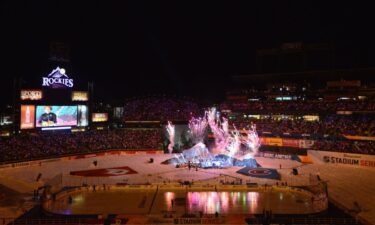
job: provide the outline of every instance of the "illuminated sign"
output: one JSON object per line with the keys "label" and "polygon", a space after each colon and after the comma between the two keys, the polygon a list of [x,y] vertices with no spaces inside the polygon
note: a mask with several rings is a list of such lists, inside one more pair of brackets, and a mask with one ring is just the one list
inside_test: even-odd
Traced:
{"label": "illuminated sign", "polygon": [[73,91],[72,94],[72,101],[88,101],[88,92],[82,91]]}
{"label": "illuminated sign", "polygon": [[21,110],[20,127],[22,129],[32,129],[36,126],[34,124],[35,122],[35,106],[33,105],[21,105]]}
{"label": "illuminated sign", "polygon": [[8,125],[13,123],[12,117],[10,116],[0,116],[0,126],[4,125]]}
{"label": "illuminated sign", "polygon": [[42,98],[42,91],[40,90],[21,90],[20,96],[21,100],[41,100]]}
{"label": "illuminated sign", "polygon": [[352,111],[337,111],[337,114],[340,115],[351,115],[352,113]]}
{"label": "illuminated sign", "polygon": [[70,79],[65,73],[65,69],[58,67],[52,71],[47,77],[43,77],[42,80],[42,86],[56,88],[60,88],[69,87],[69,88],[73,87],[73,79]]}
{"label": "illuminated sign", "polygon": [[319,121],[319,116],[315,115],[304,115],[303,118],[304,120],[309,121]]}
{"label": "illuminated sign", "polygon": [[57,130],[67,130],[73,128],[69,126],[65,126],[63,127],[45,127],[41,128],[42,131]]}
{"label": "illuminated sign", "polygon": [[108,113],[93,113],[92,116],[92,121],[95,122],[103,122],[108,121]]}
{"label": "illuminated sign", "polygon": [[3,137],[9,137],[10,136],[10,132],[8,131],[0,131],[0,136]]}

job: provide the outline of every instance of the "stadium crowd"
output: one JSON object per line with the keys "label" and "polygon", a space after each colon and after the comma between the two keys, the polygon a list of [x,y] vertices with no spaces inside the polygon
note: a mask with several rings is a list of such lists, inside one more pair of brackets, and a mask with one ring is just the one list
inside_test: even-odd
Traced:
{"label": "stadium crowd", "polygon": [[312,149],[324,151],[346,152],[349,153],[372,154],[373,156],[375,153],[375,143],[370,141],[341,141],[323,140],[319,140],[315,142],[312,148]]}
{"label": "stadium crowd", "polygon": [[375,145],[374,141],[357,141],[347,140],[343,137],[347,135],[356,136],[375,137],[375,117],[368,115],[347,116],[333,115],[329,115],[318,121],[306,121],[301,118],[299,119],[262,119],[246,118],[240,117],[230,121],[230,125],[235,125],[237,129],[250,128],[251,124],[256,124],[257,131],[260,136],[264,135],[283,136],[290,137],[290,135],[299,135],[299,137],[306,136],[314,140],[314,144],[313,149],[327,151],[333,151],[366,154],[375,154]]}
{"label": "stadium crowd", "polygon": [[[256,119],[240,116],[230,120],[230,124],[235,124],[238,129],[246,128],[255,123],[260,136],[268,134],[279,136],[286,134],[303,136],[307,133],[313,141],[315,139],[313,149],[370,154],[375,154],[375,146],[374,141],[347,141],[342,135],[364,136],[371,137],[375,136],[375,117],[370,114],[346,115],[338,115],[329,112],[340,110],[375,111],[375,103],[362,101],[354,102],[334,102],[318,101],[309,103],[296,101],[290,102],[265,102],[233,103],[230,107],[233,112],[242,107],[247,110],[266,111],[268,115],[274,110],[293,111],[297,112],[316,111],[325,112],[324,116],[315,121],[305,121],[300,113],[285,119],[274,119],[279,117],[268,117],[268,119]],[[86,153],[111,149],[161,149],[163,142],[161,129],[119,129],[115,130],[92,131],[72,133],[36,133],[22,134],[6,138],[0,138],[0,162],[24,160],[71,154]],[[173,99],[165,97],[149,97],[130,100],[125,103],[124,120],[188,121],[192,116],[203,115],[203,110],[195,102],[184,99]],[[223,110],[228,105],[221,105]]]}
{"label": "stadium crowd", "polygon": [[256,101],[252,102],[228,102],[221,104],[220,109],[230,109],[234,111],[239,111],[243,110],[250,111],[287,111],[310,112],[325,112],[348,111],[375,111],[375,102],[369,101]]}
{"label": "stadium crowd", "polygon": [[14,161],[26,159],[44,158],[46,157],[82,153],[88,153],[102,150],[113,149],[161,149],[162,141],[162,137],[160,129],[121,129],[123,130],[101,131],[92,131],[72,133],[52,133],[24,134],[15,136],[8,138],[0,138],[0,162],[9,161]]}
{"label": "stadium crowd", "polygon": [[148,121],[154,120],[155,121],[164,121],[168,120],[175,121],[187,121],[194,115],[198,115],[202,114],[198,104],[190,100],[182,99],[173,99],[165,97],[149,97],[147,98],[143,98],[131,100],[126,102],[124,106],[125,109],[124,114],[124,120],[139,121],[145,120]]}
{"label": "stadium crowd", "polygon": [[344,135],[367,136],[375,136],[375,116],[357,116],[355,117],[347,116],[329,115],[318,121],[308,121],[301,119],[284,119],[280,120],[270,119],[260,119],[262,120],[251,119],[237,118],[231,122],[239,129],[248,127],[252,122],[256,124],[257,130],[260,133],[264,132],[278,134],[288,133],[289,134],[301,134],[339,136]]}

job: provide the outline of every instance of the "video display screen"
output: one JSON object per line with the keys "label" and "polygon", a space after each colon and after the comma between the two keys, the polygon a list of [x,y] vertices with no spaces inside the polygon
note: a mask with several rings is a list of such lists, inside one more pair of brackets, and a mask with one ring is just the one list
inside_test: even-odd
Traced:
{"label": "video display screen", "polygon": [[35,116],[35,106],[33,105],[21,105],[21,112],[20,125],[20,129],[32,129],[34,128]]}
{"label": "video display screen", "polygon": [[78,121],[77,126],[88,126],[88,121],[89,117],[88,112],[88,107],[85,105],[78,105]]}
{"label": "video display screen", "polygon": [[42,127],[63,126],[76,126],[77,124],[77,106],[51,106],[45,105],[47,106],[37,106],[36,109],[36,127]]}
{"label": "video display screen", "polygon": [[114,118],[119,119],[123,118],[124,108],[125,107],[115,107],[114,110]]}

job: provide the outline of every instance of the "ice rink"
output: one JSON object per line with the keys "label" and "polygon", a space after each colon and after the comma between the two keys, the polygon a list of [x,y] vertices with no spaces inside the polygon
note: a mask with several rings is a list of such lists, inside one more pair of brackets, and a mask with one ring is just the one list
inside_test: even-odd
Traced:
{"label": "ice rink", "polygon": [[[261,184],[274,184],[280,181],[267,179],[255,178],[235,173],[241,168],[235,167],[224,169],[200,169],[196,172],[193,168],[190,172],[187,168],[176,168],[172,165],[164,165],[160,163],[167,159],[171,158],[171,155],[161,155],[133,155],[117,156],[117,155],[70,160],[64,160],[46,163],[39,165],[15,168],[6,168],[0,169],[0,178],[1,184],[20,193],[26,193],[30,194],[36,187],[48,184],[65,186],[80,185],[84,184],[93,185],[124,183],[132,184],[159,183],[159,184],[182,181],[193,181],[194,183],[207,182],[213,183],[223,181],[231,182],[238,178],[242,179],[245,182],[249,182]],[[318,175],[324,180],[328,181],[328,188],[330,200],[349,209],[353,208],[354,201],[357,201],[363,211],[358,214],[375,225],[375,197],[374,193],[375,181],[375,170],[372,168],[354,168],[348,165],[307,164],[305,165],[295,161],[283,159],[274,159],[258,157],[256,159],[261,166],[267,168],[276,168],[281,175],[281,182],[286,182],[290,185],[296,186],[309,184],[309,178],[310,174]],[[126,166],[138,172],[136,174],[109,176],[110,177],[80,177],[68,175],[72,171],[117,167]],[[293,175],[291,168],[298,167],[299,175]],[[93,164],[94,159],[98,161],[97,168]],[[151,157],[155,160],[153,164],[148,162]],[[39,172],[42,178],[36,183]],[[167,203],[161,203],[161,207],[167,207]],[[147,199],[145,203],[145,208],[147,208]],[[163,198],[161,195],[156,198]]]}
{"label": "ice rink", "polygon": [[[235,167],[224,169],[199,169],[197,172],[194,168],[189,171],[187,168],[176,168],[172,165],[165,165],[160,163],[174,156],[159,154],[158,155],[108,156],[51,162],[27,167],[10,168],[0,169],[1,172],[2,182],[6,186],[13,188],[20,192],[31,192],[35,187],[47,184],[51,184],[55,185],[61,182],[63,186],[72,186],[81,185],[85,183],[89,185],[98,184],[111,184],[122,183],[135,184],[156,183],[185,181],[202,182],[208,181],[212,182],[229,181],[234,181],[229,176],[243,179],[244,182],[253,182],[261,184],[273,184],[277,182],[276,180],[262,179],[246,176],[236,173],[241,167]],[[280,163],[283,169],[279,170],[283,180],[298,185],[304,184],[309,181],[307,176],[305,180],[303,175],[298,177],[294,176],[290,176],[291,168],[301,166],[300,162],[289,160],[278,159],[256,158],[259,164],[266,168],[279,168]],[[102,177],[86,177],[74,176],[68,175],[72,171],[106,168],[120,167],[127,166],[136,171],[136,174]],[[35,181],[40,172],[41,178],[38,183]],[[151,157],[155,160],[153,164],[148,162]],[[94,160],[98,161],[97,167],[92,164]]]}
{"label": "ice rink", "polygon": [[223,215],[244,214],[261,214],[264,209],[272,210],[274,214],[309,214],[318,212],[311,202],[311,196],[303,193],[271,190],[258,192],[230,191],[184,191],[180,190],[162,191],[158,191],[154,189],[146,190],[120,190],[104,190],[84,192],[71,195],[72,201],[70,203],[68,197],[54,201],[47,209],[51,212],[68,215],[73,214],[134,214],[139,215],[146,214],[162,214],[166,212],[175,212],[179,214],[189,213],[194,214],[201,212],[205,214],[213,214],[217,212]]}

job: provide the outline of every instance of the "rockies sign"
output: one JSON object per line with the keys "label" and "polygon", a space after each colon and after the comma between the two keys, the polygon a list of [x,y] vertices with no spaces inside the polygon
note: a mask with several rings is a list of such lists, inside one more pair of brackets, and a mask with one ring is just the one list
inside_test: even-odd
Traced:
{"label": "rockies sign", "polygon": [[58,67],[52,71],[47,77],[42,77],[42,86],[47,87],[58,88],[62,88],[66,87],[71,88],[73,87],[73,79],[69,78],[67,74],[65,73],[65,69],[63,68]]}

